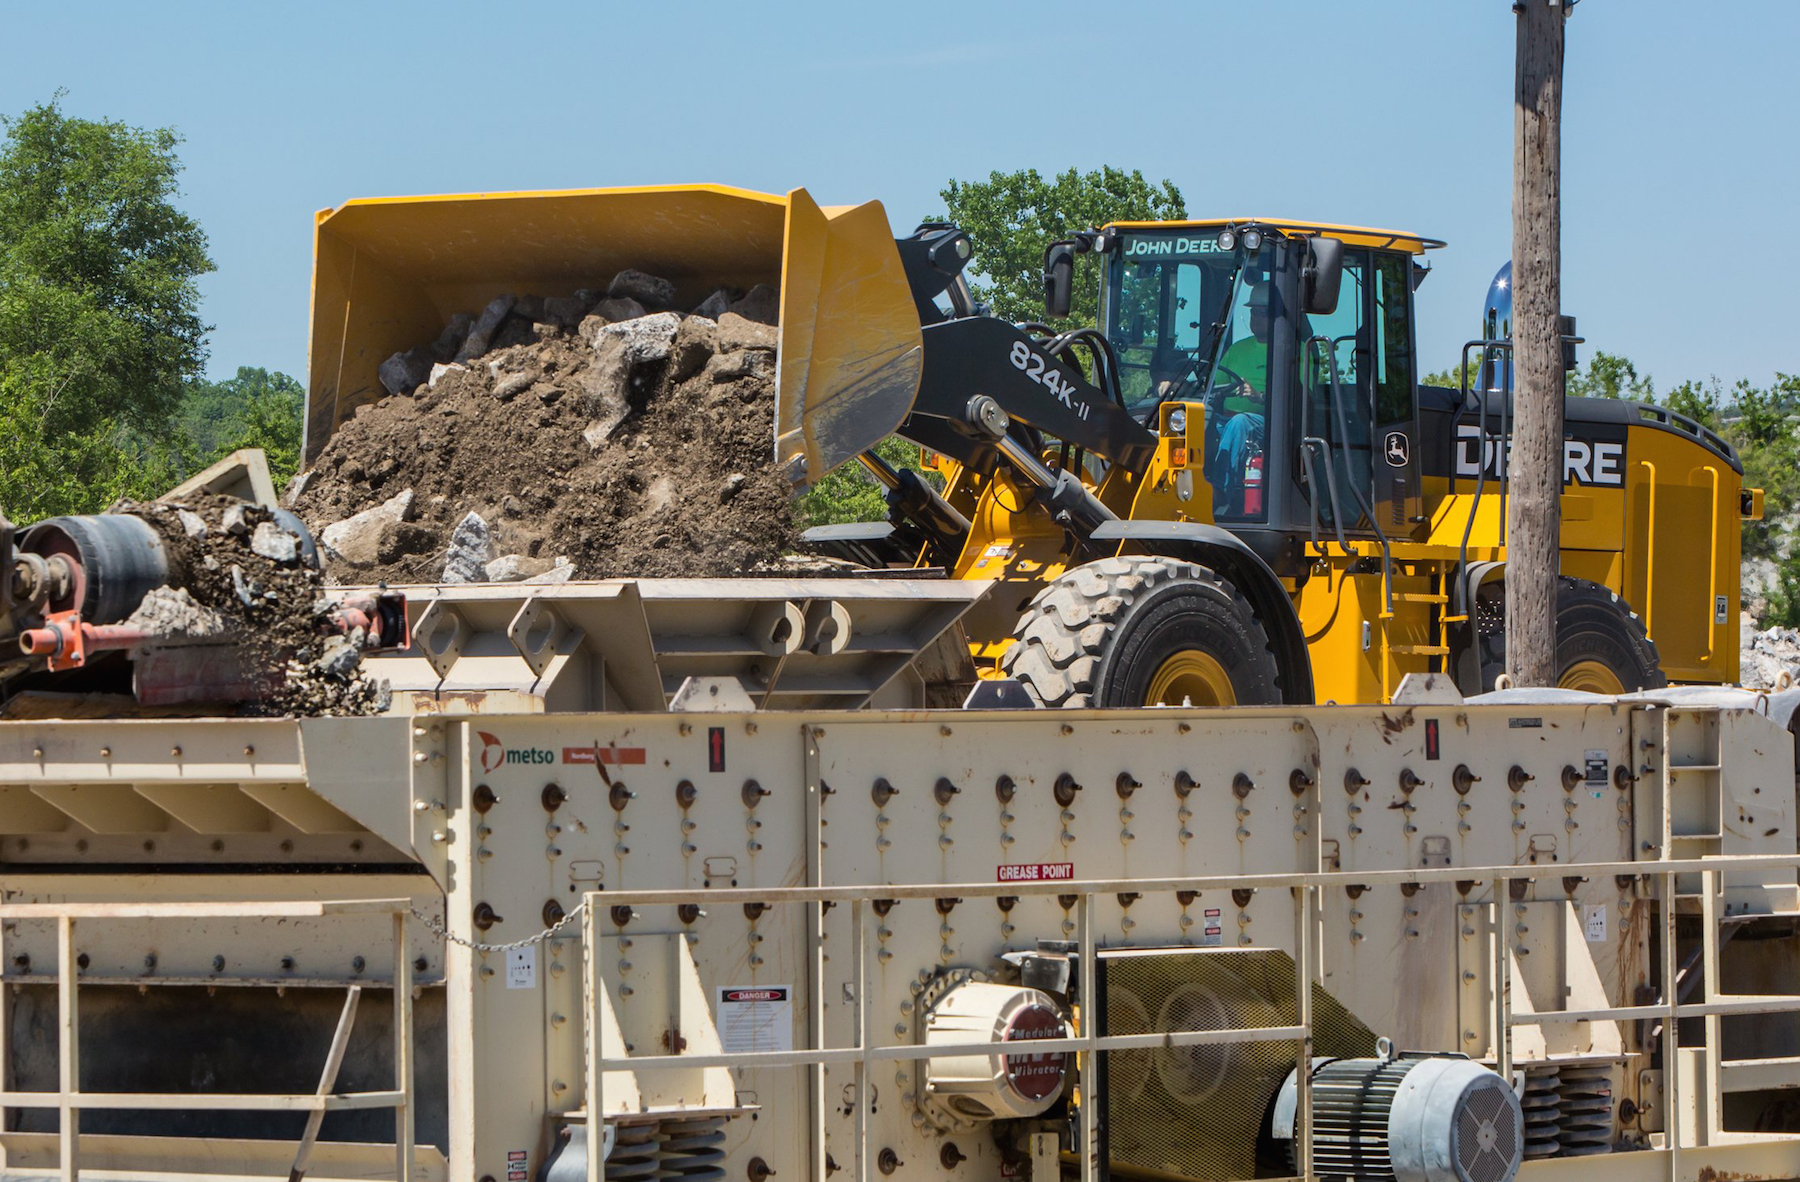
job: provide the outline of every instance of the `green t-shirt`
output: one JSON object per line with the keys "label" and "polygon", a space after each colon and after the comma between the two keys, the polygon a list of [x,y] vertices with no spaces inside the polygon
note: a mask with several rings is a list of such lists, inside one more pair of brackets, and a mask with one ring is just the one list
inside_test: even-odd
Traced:
{"label": "green t-shirt", "polygon": [[1221,358],[1222,369],[1231,372],[1215,374],[1217,383],[1230,383],[1235,392],[1238,377],[1255,389],[1262,397],[1251,399],[1234,392],[1224,399],[1223,408],[1233,413],[1253,412],[1262,414],[1266,408],[1268,343],[1251,335],[1234,342],[1227,348]]}

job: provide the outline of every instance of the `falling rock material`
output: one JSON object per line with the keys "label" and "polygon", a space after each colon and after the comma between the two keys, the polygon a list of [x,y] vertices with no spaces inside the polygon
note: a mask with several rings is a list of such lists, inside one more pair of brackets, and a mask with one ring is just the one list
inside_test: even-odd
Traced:
{"label": "falling rock material", "polygon": [[559,558],[556,564],[547,572],[523,579],[522,583],[530,585],[556,585],[569,582],[574,577],[575,569],[573,564],[565,559]]}
{"label": "falling rock material", "polygon": [[196,602],[187,589],[162,586],[147,593],[138,607],[124,622],[125,627],[144,630],[162,639],[205,639],[222,635],[226,629],[226,622],[219,613]]}
{"label": "falling rock material", "polygon": [[715,320],[728,310],[732,301],[729,293],[724,288],[715,291],[693,309],[692,316]]}
{"label": "falling rock material", "polygon": [[777,324],[779,305],[779,296],[769,284],[757,284],[739,300],[733,302],[728,308],[731,313],[765,325]]}
{"label": "falling rock material", "polygon": [[494,335],[517,302],[517,296],[503,295],[495,298],[488,304],[470,329],[467,337],[455,356],[455,360],[459,362],[470,360],[486,353]]}
{"label": "falling rock material", "polygon": [[648,308],[666,308],[674,304],[675,286],[671,281],[633,269],[627,269],[619,272],[610,283],[607,291],[608,297],[633,299]]}
{"label": "falling rock material", "polygon": [[250,545],[253,552],[275,562],[285,564],[297,561],[299,554],[299,539],[292,533],[271,521],[264,521],[257,525],[251,537]]}
{"label": "falling rock material", "polygon": [[427,383],[429,387],[434,388],[447,374],[465,372],[467,367],[456,363],[439,363],[432,366],[429,374]]}
{"label": "falling rock material", "polygon": [[606,338],[614,338],[622,342],[624,359],[630,366],[668,358],[674,337],[682,323],[681,315],[671,312],[665,312],[607,325],[596,343],[597,352]]}
{"label": "falling rock material", "polygon": [[247,505],[237,504],[227,508],[222,515],[221,524],[224,531],[234,536],[242,537],[250,534],[250,528],[247,517]]}
{"label": "falling rock material", "polygon": [[452,532],[442,577],[443,583],[458,584],[486,581],[486,565],[496,557],[490,527],[478,513],[471,511],[465,515]]}
{"label": "falling rock material", "polygon": [[485,565],[486,580],[490,582],[519,582],[549,572],[554,566],[552,560],[516,554],[507,554],[494,559]]}
{"label": "falling rock material", "polygon": [[319,534],[318,540],[330,556],[353,565],[368,565],[376,562],[383,527],[411,519],[415,497],[413,489],[406,489],[383,503],[325,527]]}

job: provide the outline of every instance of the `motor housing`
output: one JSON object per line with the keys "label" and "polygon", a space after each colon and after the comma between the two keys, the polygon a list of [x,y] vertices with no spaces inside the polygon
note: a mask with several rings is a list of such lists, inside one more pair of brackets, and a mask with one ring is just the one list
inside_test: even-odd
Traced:
{"label": "motor housing", "polygon": [[926,1099],[953,1123],[1035,1117],[1060,1100],[1069,1057],[1062,1053],[1036,1054],[1004,1049],[1005,1044],[1068,1037],[1069,1027],[1055,999],[1039,989],[972,980],[952,986],[926,1013],[923,1034],[925,1044],[952,1045],[986,1042],[994,1045],[993,1053],[941,1055],[926,1060]]}
{"label": "motor housing", "polygon": [[[1511,1086],[1496,1073],[1464,1057],[1447,1055],[1393,1055],[1385,1039],[1381,1041],[1382,1058],[1316,1059],[1311,1072],[1313,1169],[1319,1176],[1395,1182],[1511,1182],[1521,1163],[1524,1145],[1522,1107]],[[1279,1142],[1285,1141],[1292,1161],[1297,1093],[1296,1074],[1290,1072],[1276,1099],[1270,1134]]]}

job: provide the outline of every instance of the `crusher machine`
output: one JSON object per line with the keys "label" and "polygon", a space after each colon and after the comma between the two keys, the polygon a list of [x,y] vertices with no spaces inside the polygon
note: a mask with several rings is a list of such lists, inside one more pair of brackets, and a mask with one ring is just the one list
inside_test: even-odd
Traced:
{"label": "crusher machine", "polygon": [[1010,708],[1004,683],[985,682],[965,709],[921,709],[960,675],[942,640],[984,586],[956,581],[749,581],[407,589],[410,646],[364,657],[394,693],[380,717],[250,719],[20,694],[0,726],[0,1177],[218,1182],[249,1177],[442,1182],[1032,1182],[1329,1177],[1436,1182],[1572,1179],[1600,1154],[1611,1178],[1706,1180],[1800,1176],[1793,702],[1735,691],[1670,690],[1625,697],[1522,690],[1465,701],[1439,678],[1413,677],[1393,705],[1052,711]]}

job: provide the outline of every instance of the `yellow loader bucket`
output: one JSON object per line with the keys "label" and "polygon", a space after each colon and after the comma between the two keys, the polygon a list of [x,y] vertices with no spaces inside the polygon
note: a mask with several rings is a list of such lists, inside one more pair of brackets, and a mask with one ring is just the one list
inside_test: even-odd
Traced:
{"label": "yellow loader bucket", "polygon": [[797,484],[809,483],[898,427],[913,402],[920,373],[921,327],[881,204],[821,209],[803,189],[783,197],[727,187],[702,185],[353,200],[316,216],[305,455],[309,463],[357,407],[386,395],[376,375],[385,358],[433,339],[455,312],[475,313],[498,294],[561,296],[583,287],[600,288],[625,267],[663,276],[676,284],[676,307],[692,307],[720,286],[779,285],[781,290],[775,460]]}

